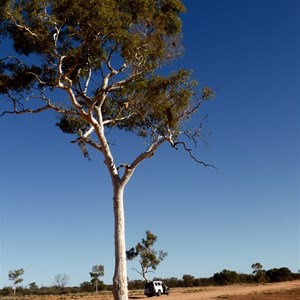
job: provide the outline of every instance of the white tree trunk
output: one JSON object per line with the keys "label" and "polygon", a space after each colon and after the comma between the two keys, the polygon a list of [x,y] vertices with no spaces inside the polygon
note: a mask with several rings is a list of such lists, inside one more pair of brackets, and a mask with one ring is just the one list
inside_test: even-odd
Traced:
{"label": "white tree trunk", "polygon": [[114,234],[115,248],[115,271],[113,279],[113,292],[114,300],[128,300],[127,274],[126,261],[125,229],[124,207],[123,203],[124,187],[118,183],[114,183],[114,195],[113,199],[114,209],[114,222],[115,230]]}
{"label": "white tree trunk", "polygon": [[16,285],[14,282],[13,287],[13,295],[15,299],[16,293]]}

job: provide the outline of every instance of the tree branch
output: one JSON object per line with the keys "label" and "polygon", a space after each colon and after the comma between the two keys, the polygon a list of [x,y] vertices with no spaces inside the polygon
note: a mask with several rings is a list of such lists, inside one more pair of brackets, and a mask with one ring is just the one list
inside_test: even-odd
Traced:
{"label": "tree branch", "polygon": [[172,144],[171,142],[169,143],[176,149],[178,149],[177,145],[179,145],[183,146],[183,147],[189,154],[192,159],[196,162],[203,165],[205,167],[211,167],[215,169],[216,171],[217,169],[214,165],[205,163],[204,161],[198,159],[193,155],[192,150],[191,148],[188,148],[185,142],[176,142]]}
{"label": "tree branch", "polygon": [[84,95],[86,96],[87,91],[91,77],[92,73],[92,68],[91,68],[89,60],[88,61],[88,66],[89,64],[88,71],[88,75],[86,80],[85,85],[83,92]]}
{"label": "tree branch", "polygon": [[7,110],[1,113],[0,116],[1,117],[6,114],[23,114],[30,113],[32,114],[42,112],[46,110],[51,109],[61,113],[65,113],[65,110],[59,108],[50,104],[48,104],[44,106],[37,109],[24,109],[20,111],[19,111],[15,109],[13,111],[9,111]]}
{"label": "tree branch", "polygon": [[112,119],[108,120],[104,120],[103,123],[103,125],[115,124],[122,121],[127,120],[133,115],[135,114],[133,113],[129,114],[128,116]]}
{"label": "tree branch", "polygon": [[7,13],[10,17],[13,22],[14,22],[15,26],[22,29],[26,31],[33,36],[38,37],[38,35],[31,31],[28,27],[24,25],[20,25],[14,18],[11,13],[7,12]]}
{"label": "tree branch", "polygon": [[168,140],[166,137],[157,137],[151,144],[146,151],[140,154],[132,163],[129,167],[131,169],[135,169],[141,161],[142,161],[147,158],[151,158],[155,153],[161,144]]}
{"label": "tree branch", "polygon": [[102,149],[101,145],[90,138],[91,133],[94,132],[94,128],[91,126],[84,134],[76,139],[76,140],[70,142],[73,143],[78,143],[80,145],[82,143],[88,144],[89,145],[97,150],[101,151],[102,153]]}

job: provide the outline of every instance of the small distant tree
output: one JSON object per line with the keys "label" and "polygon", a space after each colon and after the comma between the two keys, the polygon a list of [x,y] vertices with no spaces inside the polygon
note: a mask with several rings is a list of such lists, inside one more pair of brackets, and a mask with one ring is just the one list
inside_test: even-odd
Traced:
{"label": "small distant tree", "polygon": [[55,287],[56,285],[59,289],[63,289],[67,284],[69,279],[68,275],[64,274],[58,274],[54,277],[54,281]]}
{"label": "small distant tree", "polygon": [[266,274],[265,270],[261,269],[263,268],[262,264],[261,264],[257,262],[257,263],[251,265],[251,267],[253,270],[252,274],[255,276],[255,280],[258,282],[265,282],[266,280]]}
{"label": "small distant tree", "polygon": [[8,275],[9,279],[9,280],[13,282],[13,291],[15,297],[17,285],[23,281],[23,279],[19,277],[24,274],[24,269],[20,268],[22,269],[17,269],[13,271],[10,271]]}
{"label": "small distant tree", "polygon": [[11,287],[4,287],[1,291],[1,295],[4,296],[8,296],[11,292]]}
{"label": "small distant tree", "polygon": [[141,243],[139,242],[136,246],[131,248],[130,250],[126,251],[126,255],[128,260],[136,260],[140,263],[141,271],[134,268],[133,269],[139,273],[147,282],[149,281],[146,275],[151,269],[155,270],[160,263],[168,254],[162,250],[157,251],[152,247],[157,240],[157,236],[150,231],[146,231],[146,239],[142,239]]}
{"label": "small distant tree", "polygon": [[92,268],[92,272],[90,272],[90,276],[92,277],[91,281],[95,288],[95,292],[97,293],[99,289],[100,284],[102,284],[102,283],[99,279],[100,276],[104,276],[104,266],[102,265],[94,265]]}
{"label": "small distant tree", "polygon": [[36,282],[33,282],[29,284],[29,288],[31,292],[31,293],[37,290],[38,290],[38,284],[37,286]]}
{"label": "small distant tree", "polygon": [[37,286],[36,282],[33,282],[29,284],[29,289],[32,290],[37,290],[38,288],[38,284]]}

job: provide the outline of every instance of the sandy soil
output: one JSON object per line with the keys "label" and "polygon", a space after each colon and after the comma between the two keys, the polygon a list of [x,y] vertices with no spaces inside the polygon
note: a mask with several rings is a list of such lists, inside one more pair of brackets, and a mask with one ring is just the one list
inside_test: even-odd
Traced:
{"label": "sandy soil", "polygon": [[[185,288],[171,289],[171,292],[169,296],[163,295],[157,299],[157,297],[149,298],[143,295],[143,291],[130,291],[129,299],[144,299],[177,300],[218,300],[222,299],[233,300],[300,300],[300,280],[296,280],[294,281],[270,284],[250,285],[235,285],[220,287],[209,287]],[[53,296],[28,296],[20,298],[16,297],[16,299],[37,300],[71,300],[75,299],[79,300],[113,300],[111,293],[103,292],[96,295],[94,294],[81,294]],[[13,298],[1,297],[0,295],[0,299],[7,300]]]}
{"label": "sandy soil", "polygon": [[[259,285],[236,285],[221,287],[211,287],[194,289],[190,289],[175,290],[168,296],[167,300],[208,300],[219,299],[242,300],[261,300],[265,299],[290,300],[300,300],[300,280],[295,281],[287,282],[280,283]],[[265,298],[271,296],[274,298]]]}

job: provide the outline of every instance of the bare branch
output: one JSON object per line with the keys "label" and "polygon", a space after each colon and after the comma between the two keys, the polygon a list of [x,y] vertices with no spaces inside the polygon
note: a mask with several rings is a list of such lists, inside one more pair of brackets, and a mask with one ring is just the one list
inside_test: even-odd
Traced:
{"label": "bare branch", "polygon": [[112,119],[108,120],[104,120],[103,123],[103,125],[114,124],[115,124],[122,121],[127,120],[132,116],[135,114],[133,113],[129,114],[128,116]]}
{"label": "bare branch", "polygon": [[117,46],[113,46],[111,50],[106,61],[107,66],[111,73],[115,73],[116,71],[111,65],[111,60],[113,53],[117,50]]}
{"label": "bare branch", "polygon": [[[112,91],[122,89],[125,84],[132,82],[135,78],[136,77],[142,74],[142,71],[135,72],[137,73],[132,74],[126,78],[117,82],[112,83],[107,89],[107,90]],[[127,67],[122,68],[118,70],[120,70],[123,69],[120,72],[124,71],[124,69]]]}
{"label": "bare branch", "polygon": [[62,65],[63,61],[66,56],[64,56],[64,55],[60,57],[59,60],[57,68],[58,68],[58,76],[56,84],[59,88],[65,88],[65,86],[62,82],[61,80],[62,78],[63,73],[62,69]]}
{"label": "bare branch", "polygon": [[85,83],[85,88],[84,86],[83,94],[86,95],[90,81],[92,73],[92,68],[91,68],[89,60],[88,61],[88,67],[89,65],[88,70],[88,74],[87,79]]}
{"label": "bare branch", "polygon": [[32,75],[37,79],[40,84],[46,85],[46,82],[42,81],[38,75],[32,72],[27,72],[27,73]]}
{"label": "bare branch", "polygon": [[73,143],[78,143],[79,145],[83,143],[83,144],[87,144],[94,148],[95,149],[102,152],[102,148],[100,144],[89,138],[87,138],[82,136],[80,137],[79,137],[75,140],[70,142]]}
{"label": "bare branch", "polygon": [[[38,96],[31,94],[29,97],[25,98],[21,96],[23,98],[19,99],[17,98],[8,93],[7,96],[8,98],[12,103],[13,110],[6,110],[1,113],[0,116],[1,117],[6,114],[14,114],[18,115],[23,114],[28,114],[26,113],[32,114],[39,113],[47,110],[51,110],[55,111],[59,113],[66,114],[70,115],[77,114],[75,111],[71,111],[66,109],[61,106],[57,106],[51,103],[51,99],[45,96],[42,90]],[[41,101],[40,107],[33,109],[29,108],[25,108],[24,104],[21,101],[26,102],[36,99],[37,99]],[[44,103],[44,105],[41,104]]]}
{"label": "bare branch", "polygon": [[90,127],[86,132],[86,133],[78,137],[76,140],[70,142],[73,143],[77,143],[81,150],[84,156],[90,160],[90,157],[88,151],[85,146],[86,144],[89,145],[95,149],[102,152],[102,148],[100,144],[90,138],[91,133],[95,130],[94,129],[91,125]]}
{"label": "bare branch", "polygon": [[217,169],[214,165],[205,163],[205,162],[198,159],[193,155],[192,150],[191,148],[188,148],[185,142],[174,142],[176,143],[171,143],[172,147],[175,147],[173,148],[178,149],[177,145],[182,145],[184,148],[189,154],[192,159],[196,162],[203,165],[205,167],[211,167],[215,169],[216,171]]}
{"label": "bare branch", "polygon": [[24,109],[19,111],[15,109],[13,111],[9,111],[7,110],[1,113],[0,116],[1,117],[6,114],[22,114],[31,113],[29,114],[39,113],[47,110],[50,109],[54,110],[61,113],[65,113],[65,111],[64,110],[50,104],[48,104],[44,106],[36,109]]}
{"label": "bare branch", "polygon": [[22,65],[20,64],[24,64],[16,57],[12,56],[7,56],[7,57],[0,59],[0,61],[4,61],[10,59],[11,60],[15,60],[17,64]]}
{"label": "bare branch", "polygon": [[[161,144],[168,140],[166,137],[158,137],[154,140],[153,140],[151,144],[146,151],[140,154],[132,163],[127,169],[135,169],[141,162],[147,158],[151,158],[155,153]],[[126,173],[126,171],[124,175],[125,177]]]}
{"label": "bare branch", "polygon": [[143,276],[143,273],[139,271],[135,268],[132,268],[132,270],[134,270],[142,276]]}

